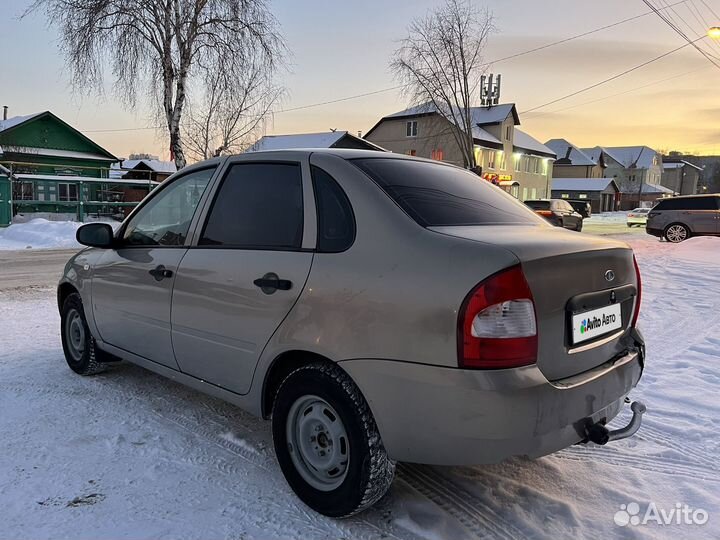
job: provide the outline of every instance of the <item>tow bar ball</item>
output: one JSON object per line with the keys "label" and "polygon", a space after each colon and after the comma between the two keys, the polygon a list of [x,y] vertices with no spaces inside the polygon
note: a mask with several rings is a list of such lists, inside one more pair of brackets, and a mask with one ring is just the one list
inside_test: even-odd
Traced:
{"label": "tow bar ball", "polygon": [[647,410],[645,405],[642,402],[636,401],[631,404],[631,410],[634,414],[627,426],[616,430],[610,430],[600,422],[592,423],[588,421],[585,431],[585,442],[592,442],[599,445],[604,445],[609,442],[627,438],[635,434],[640,427],[642,420],[642,416]]}

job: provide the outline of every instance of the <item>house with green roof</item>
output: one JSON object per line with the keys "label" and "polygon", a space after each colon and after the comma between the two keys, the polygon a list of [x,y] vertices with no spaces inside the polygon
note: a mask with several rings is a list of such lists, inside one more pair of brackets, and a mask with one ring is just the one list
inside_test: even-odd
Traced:
{"label": "house with green roof", "polygon": [[113,170],[120,159],[62,120],[49,111],[7,118],[7,108],[0,123],[0,226],[7,226],[16,214],[83,221],[89,217],[122,217],[158,184],[149,177],[126,179]]}

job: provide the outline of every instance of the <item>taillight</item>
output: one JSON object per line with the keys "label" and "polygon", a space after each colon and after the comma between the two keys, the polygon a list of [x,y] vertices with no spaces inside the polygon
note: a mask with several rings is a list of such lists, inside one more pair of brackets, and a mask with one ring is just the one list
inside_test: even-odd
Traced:
{"label": "taillight", "polygon": [[637,285],[637,295],[635,303],[634,312],[632,320],[632,327],[636,326],[640,311],[642,293],[642,289],[641,276],[638,264],[636,259],[633,254],[633,261],[636,275]]}
{"label": "taillight", "polygon": [[537,329],[533,297],[531,291],[520,266],[518,265],[494,274],[476,286],[467,296],[463,302],[458,318],[458,363],[461,368],[492,369],[502,369],[534,364],[537,359]]}
{"label": "taillight", "polygon": [[537,214],[544,217],[550,217],[553,215],[552,211],[546,210],[540,210],[536,211]]}

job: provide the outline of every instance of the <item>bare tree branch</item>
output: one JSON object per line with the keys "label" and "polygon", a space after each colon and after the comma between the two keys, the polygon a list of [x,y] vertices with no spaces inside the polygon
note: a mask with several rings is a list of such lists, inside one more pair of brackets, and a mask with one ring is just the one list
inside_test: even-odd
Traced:
{"label": "bare tree branch", "polygon": [[428,111],[436,111],[453,125],[452,133],[467,167],[474,168],[476,164],[472,131],[473,125],[471,108],[480,103],[480,78],[487,68],[482,56],[488,37],[494,30],[492,15],[487,11],[478,9],[468,0],[445,0],[445,4],[422,18],[415,19],[408,28],[408,36],[402,40],[389,65],[397,79],[405,85],[405,93],[412,106],[425,106]]}
{"label": "bare tree branch", "polygon": [[[102,91],[106,70],[113,75],[116,93],[127,105],[134,107],[141,92],[154,104],[167,129],[170,150],[178,168],[185,166],[186,161],[181,129],[184,109],[188,103],[188,89],[192,86],[200,87],[199,97],[207,95],[210,84],[214,84],[214,75],[222,70],[231,70],[223,76],[222,95],[229,95],[236,91],[243,95],[249,74],[238,70],[260,70],[267,85],[281,64],[285,48],[276,22],[264,0],[35,0],[26,13],[44,9],[50,23],[59,28],[61,46],[72,72],[74,86],[85,91]],[[269,85],[270,93],[279,92],[274,86]]]}

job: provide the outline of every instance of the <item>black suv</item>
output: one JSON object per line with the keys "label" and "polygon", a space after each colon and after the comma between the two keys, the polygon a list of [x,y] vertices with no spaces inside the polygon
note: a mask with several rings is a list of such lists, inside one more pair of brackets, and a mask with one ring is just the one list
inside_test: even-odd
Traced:
{"label": "black suv", "polygon": [[539,215],[545,218],[555,226],[562,227],[580,232],[583,225],[583,216],[574,209],[566,200],[560,199],[538,199],[536,200],[526,200],[525,204]]}

